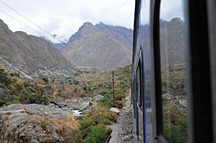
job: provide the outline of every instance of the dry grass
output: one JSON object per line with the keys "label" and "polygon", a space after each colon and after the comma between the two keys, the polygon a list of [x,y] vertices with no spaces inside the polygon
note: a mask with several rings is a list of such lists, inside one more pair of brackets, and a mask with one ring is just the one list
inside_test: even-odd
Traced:
{"label": "dry grass", "polygon": [[80,126],[79,121],[77,121],[73,116],[69,116],[64,119],[56,120],[50,120],[51,124],[53,125],[56,130],[57,133],[63,138],[64,142],[65,143],[80,143],[81,141],[81,134],[79,130]]}
{"label": "dry grass", "polygon": [[38,119],[34,118],[33,122],[38,124],[44,130],[51,130],[49,131],[57,133],[63,143],[81,143],[81,134],[79,130],[80,126],[79,121],[78,121],[72,116],[68,116],[62,119],[48,119],[44,117],[44,118],[39,117],[37,118]]}
{"label": "dry grass", "polygon": [[58,131],[62,131],[67,128],[68,129],[74,130],[78,130],[80,127],[79,121],[77,120],[72,116],[67,116],[66,118],[57,120],[50,120],[50,123],[54,125],[54,126]]}

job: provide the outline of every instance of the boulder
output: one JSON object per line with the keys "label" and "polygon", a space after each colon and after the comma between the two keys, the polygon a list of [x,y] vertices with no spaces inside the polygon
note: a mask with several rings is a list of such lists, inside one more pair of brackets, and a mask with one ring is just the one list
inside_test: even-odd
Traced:
{"label": "boulder", "polygon": [[110,112],[113,112],[117,114],[120,114],[120,109],[112,107],[111,109],[110,107]]}
{"label": "boulder", "polygon": [[77,137],[80,135],[77,135],[79,127],[79,123],[74,118],[70,112],[63,111],[63,110],[53,105],[47,105],[49,106],[43,105],[31,104],[29,105],[15,104],[4,107],[0,109],[0,139],[1,143],[65,143],[69,142],[72,143],[77,143],[79,139]]}
{"label": "boulder", "polygon": [[105,97],[101,95],[96,95],[95,98],[94,96],[92,100],[96,102],[97,102],[103,99]]}

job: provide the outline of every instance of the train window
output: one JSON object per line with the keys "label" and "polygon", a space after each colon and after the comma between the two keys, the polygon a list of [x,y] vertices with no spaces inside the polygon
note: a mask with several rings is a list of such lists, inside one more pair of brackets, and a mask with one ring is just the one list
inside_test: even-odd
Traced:
{"label": "train window", "polygon": [[153,142],[152,140],[153,132],[152,134],[153,131],[152,126],[153,128],[152,117],[152,104],[153,86],[153,69],[152,64],[153,66],[153,56],[150,46],[150,0],[142,0],[141,4],[140,23],[140,36],[142,40],[143,48],[143,61],[144,69],[143,73],[144,79],[144,121],[145,139],[145,143],[149,143]]}
{"label": "train window", "polygon": [[[161,0],[160,23],[160,43],[161,65],[161,82],[162,98],[163,132],[163,136],[169,141],[173,143],[187,143],[187,114],[186,85],[186,55],[186,50],[188,47],[187,43],[186,34],[188,34],[186,30],[186,26],[184,18],[183,0],[178,0],[174,2],[170,2],[169,0]],[[176,4],[175,10],[172,12],[167,11],[167,7],[172,6]]]}
{"label": "train window", "polygon": [[136,87],[137,85],[137,95],[138,99],[137,103],[138,111],[138,116],[137,121],[138,119],[137,123],[138,121],[138,137],[140,141],[142,141],[144,137],[143,126],[143,120],[144,122],[143,117],[143,94],[141,89],[142,81],[142,59],[139,59],[139,61],[136,73],[137,82]]}
{"label": "train window", "polygon": [[137,89],[136,89],[137,91],[137,95],[138,99],[137,103],[140,108],[142,109],[142,102],[141,87],[141,69],[140,62],[139,62],[136,75],[137,75],[137,81],[136,85]]}

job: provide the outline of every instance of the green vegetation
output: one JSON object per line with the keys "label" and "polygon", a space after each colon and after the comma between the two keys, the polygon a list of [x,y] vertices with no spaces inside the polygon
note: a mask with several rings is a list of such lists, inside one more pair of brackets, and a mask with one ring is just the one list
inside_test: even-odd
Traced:
{"label": "green vegetation", "polygon": [[80,129],[82,133],[82,136],[84,143],[102,143],[106,141],[106,140],[109,136],[111,132],[111,129],[107,128],[106,126],[111,124],[117,121],[117,114],[109,112],[109,110],[108,106],[100,105],[99,105],[93,109],[90,113],[83,117],[82,118],[80,121],[80,125],[81,125]]}
{"label": "green vegetation", "polygon": [[20,103],[25,104],[30,104],[34,103],[39,104],[48,104],[49,100],[47,95],[45,95],[46,91],[50,88],[42,88],[38,86],[34,83],[30,81],[26,81],[26,80],[20,78],[19,75],[15,74],[11,74],[7,73],[4,69],[0,69],[0,84],[4,87],[4,91],[3,96],[0,96],[0,106],[12,104],[16,104]]}
{"label": "green vegetation", "polygon": [[130,84],[131,78],[130,80],[131,74],[131,67],[130,65],[123,68],[120,68],[115,71],[114,72],[114,77],[115,81],[114,88],[114,94],[113,96],[113,92],[112,73],[113,72],[110,72],[104,73],[98,76],[103,77],[105,78],[103,79],[99,79],[102,81],[94,82],[89,82],[89,83],[84,85],[83,88],[86,90],[95,94],[100,94],[104,96],[104,97],[105,98],[98,102],[100,103],[110,107],[115,107],[122,108],[126,94],[130,88]]}
{"label": "green vegetation", "polygon": [[[85,116],[80,119],[80,125],[81,125],[80,129],[82,134],[83,142],[86,143],[101,143],[105,142],[110,135],[111,133],[111,129],[107,128],[107,125],[110,125],[116,122],[117,122],[117,114],[110,112],[109,111],[110,107],[115,107],[122,108],[123,106],[124,100],[130,88],[130,82],[131,66],[126,66],[125,68],[121,68],[115,71],[115,86],[114,95],[113,97],[112,78],[112,72],[103,73],[99,75],[101,82],[88,82],[90,83],[84,85],[83,88],[84,89],[95,94],[100,94],[104,96],[105,97],[101,100],[100,100],[98,105],[89,113]],[[102,82],[105,81],[107,82]]]}
{"label": "green vegetation", "polygon": [[101,124],[94,126],[93,126],[87,134],[87,137],[84,139],[84,143],[101,143],[105,142],[107,138],[110,134],[112,132],[111,129],[106,129],[104,125],[99,125]]}
{"label": "green vegetation", "polygon": [[164,104],[164,128],[165,136],[169,139],[174,143],[183,143],[187,142],[187,122],[186,111],[182,111],[180,107],[176,104],[171,102],[168,102]]}
{"label": "green vegetation", "polygon": [[187,140],[187,111],[186,107],[180,104],[179,101],[181,99],[186,100],[185,98],[186,94],[184,88],[184,77],[185,71],[183,67],[181,67],[168,72],[164,72],[162,75],[162,83],[163,87],[162,90],[163,94],[164,94],[168,93],[170,97],[166,98],[167,97],[163,97],[163,110],[164,134],[168,139],[169,140],[174,143],[185,143]]}
{"label": "green vegetation", "polygon": [[[68,141],[72,142],[81,143],[101,143],[105,142],[110,135],[112,130],[106,126],[116,123],[118,115],[109,111],[111,107],[115,107],[122,108],[123,106],[124,100],[130,88],[130,79],[131,67],[127,65],[127,67],[119,69],[115,71],[115,80],[114,97],[113,94],[112,73],[110,72],[102,73],[98,76],[101,78],[101,82],[89,82],[84,84],[80,83],[77,85],[62,85],[56,86],[53,82],[46,78],[42,78],[40,82],[32,81],[24,79],[15,74],[10,74],[0,68],[0,85],[2,85],[5,92],[8,91],[4,96],[0,96],[0,106],[12,104],[30,104],[34,103],[39,104],[48,104],[52,97],[58,96],[62,95],[61,91],[64,90],[65,95],[67,93],[75,94],[75,96],[82,97],[82,95],[91,96],[100,94],[104,96],[92,110],[85,115],[74,120],[73,118],[62,120],[57,120],[53,121],[49,120],[45,120],[37,121],[41,128],[46,129],[50,124],[54,124],[58,132],[62,134],[63,138],[68,138]],[[70,127],[74,121],[77,125],[76,121],[80,121],[76,128]],[[89,73],[94,79],[95,74]]]}

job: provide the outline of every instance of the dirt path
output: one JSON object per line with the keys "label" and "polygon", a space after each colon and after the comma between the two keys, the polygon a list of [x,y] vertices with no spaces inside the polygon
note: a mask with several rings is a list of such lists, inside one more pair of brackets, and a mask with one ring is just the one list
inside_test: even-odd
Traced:
{"label": "dirt path", "polygon": [[133,127],[132,112],[132,108],[130,98],[132,97],[129,95],[126,99],[125,105],[123,109],[122,109],[118,119],[117,124],[110,126],[113,131],[111,135],[111,139],[110,139],[109,143],[135,143],[136,141],[134,136],[133,135]]}

